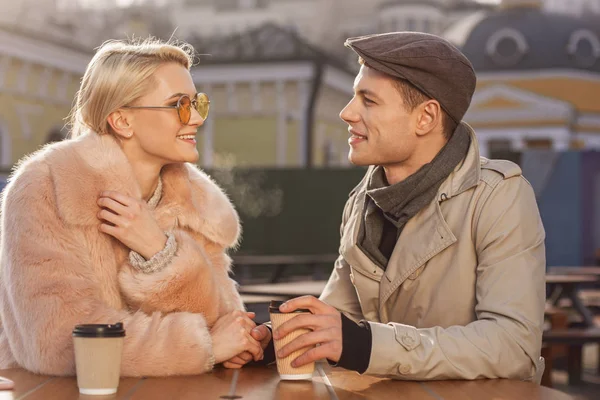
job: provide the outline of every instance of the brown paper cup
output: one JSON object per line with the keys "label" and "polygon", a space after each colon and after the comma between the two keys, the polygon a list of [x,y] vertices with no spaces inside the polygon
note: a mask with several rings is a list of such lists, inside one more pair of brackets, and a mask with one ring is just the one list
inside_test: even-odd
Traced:
{"label": "brown paper cup", "polygon": [[[312,379],[315,366],[314,362],[298,368],[291,367],[291,362],[310,349],[304,348],[296,351],[284,358],[277,357],[277,352],[286,345],[291,342],[300,335],[310,332],[308,329],[297,329],[283,338],[278,340],[274,340],[274,344],[276,355],[276,360],[278,372],[282,380],[307,380]],[[294,312],[296,313],[270,313],[270,316],[273,330],[275,330],[285,322],[295,317],[305,313]]]}
{"label": "brown paper cup", "polygon": [[[120,375],[121,359],[124,336],[92,336],[89,333],[85,336],[81,334],[81,325],[75,328],[80,329],[78,333],[74,330],[73,335],[75,354],[77,380],[80,393],[88,395],[107,395],[116,393],[118,388]],[[103,325],[106,326],[116,326],[114,325]],[[75,335],[80,333],[80,337]]]}

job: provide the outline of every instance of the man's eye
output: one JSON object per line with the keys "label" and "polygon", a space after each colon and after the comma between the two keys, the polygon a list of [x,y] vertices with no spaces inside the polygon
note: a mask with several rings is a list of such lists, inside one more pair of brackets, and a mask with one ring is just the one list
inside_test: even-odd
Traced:
{"label": "man's eye", "polygon": [[372,100],[368,98],[364,97],[363,100],[364,103],[368,105],[371,105],[376,103]]}

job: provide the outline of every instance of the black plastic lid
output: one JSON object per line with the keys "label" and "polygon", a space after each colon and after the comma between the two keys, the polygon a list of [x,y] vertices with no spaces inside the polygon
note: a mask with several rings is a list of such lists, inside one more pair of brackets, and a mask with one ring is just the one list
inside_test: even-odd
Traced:
{"label": "black plastic lid", "polygon": [[[283,313],[279,309],[279,307],[286,301],[277,301],[273,300],[270,302],[269,309],[269,313]],[[298,309],[290,313],[310,313],[310,310],[306,309]],[[288,312],[284,313],[288,314]]]}
{"label": "black plastic lid", "polygon": [[78,325],[74,328],[72,333],[73,337],[99,338],[118,337],[125,337],[125,331],[122,322],[114,324],[94,324]]}

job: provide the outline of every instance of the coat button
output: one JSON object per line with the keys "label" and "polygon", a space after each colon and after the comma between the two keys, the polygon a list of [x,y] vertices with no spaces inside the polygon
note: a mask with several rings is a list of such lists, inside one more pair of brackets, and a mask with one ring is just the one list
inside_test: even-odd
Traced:
{"label": "coat button", "polygon": [[408,365],[401,365],[399,368],[399,370],[400,374],[405,375],[409,374],[411,370],[410,366]]}
{"label": "coat button", "polygon": [[403,343],[407,346],[410,347],[415,344],[415,339],[411,336],[407,334],[405,334],[402,339]]}

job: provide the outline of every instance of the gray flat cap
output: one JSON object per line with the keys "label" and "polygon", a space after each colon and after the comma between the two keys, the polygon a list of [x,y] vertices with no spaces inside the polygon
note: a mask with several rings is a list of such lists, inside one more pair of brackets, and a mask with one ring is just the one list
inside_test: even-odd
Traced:
{"label": "gray flat cap", "polygon": [[438,101],[442,107],[457,124],[461,121],[469,106],[475,89],[476,77],[472,64],[457,48],[443,38],[430,34],[414,32],[395,32],[350,38],[346,40],[345,46],[350,48],[363,58],[369,66],[379,71],[395,77],[407,80],[430,97]]}

